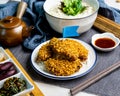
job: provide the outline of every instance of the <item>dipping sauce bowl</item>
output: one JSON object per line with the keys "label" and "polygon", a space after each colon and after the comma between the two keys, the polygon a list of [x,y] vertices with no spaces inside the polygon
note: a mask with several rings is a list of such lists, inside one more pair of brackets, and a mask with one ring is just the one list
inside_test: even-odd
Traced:
{"label": "dipping sauce bowl", "polygon": [[118,46],[120,42],[119,38],[117,38],[114,34],[110,33],[104,33],[100,34],[96,34],[92,36],[91,42],[94,47],[98,50],[108,52],[106,51],[111,51],[117,47]]}

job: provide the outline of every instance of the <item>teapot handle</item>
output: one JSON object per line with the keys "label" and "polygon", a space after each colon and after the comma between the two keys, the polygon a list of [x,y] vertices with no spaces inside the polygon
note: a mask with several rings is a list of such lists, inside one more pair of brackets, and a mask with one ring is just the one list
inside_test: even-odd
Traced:
{"label": "teapot handle", "polygon": [[16,18],[17,16],[20,20],[21,19],[24,13],[27,6],[27,3],[22,1],[21,1],[18,6]]}

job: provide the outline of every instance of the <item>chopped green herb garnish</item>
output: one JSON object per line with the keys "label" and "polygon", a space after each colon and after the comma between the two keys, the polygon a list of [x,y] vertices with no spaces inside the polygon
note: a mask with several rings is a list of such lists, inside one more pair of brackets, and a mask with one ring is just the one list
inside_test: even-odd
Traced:
{"label": "chopped green herb garnish", "polygon": [[74,16],[83,12],[86,8],[86,7],[82,5],[82,0],[63,0],[61,3],[61,8],[60,8],[65,14],[69,15],[73,15]]}

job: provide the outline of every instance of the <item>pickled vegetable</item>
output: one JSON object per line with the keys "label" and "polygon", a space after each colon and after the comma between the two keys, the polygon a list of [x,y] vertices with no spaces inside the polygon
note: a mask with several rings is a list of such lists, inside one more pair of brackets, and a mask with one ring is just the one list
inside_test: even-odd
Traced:
{"label": "pickled vegetable", "polygon": [[11,96],[20,92],[26,89],[26,81],[20,78],[14,77],[12,78],[10,78],[5,81],[2,88],[0,90],[0,96]]}
{"label": "pickled vegetable", "polygon": [[5,64],[1,64],[0,69],[0,71],[7,70],[12,66],[13,66],[13,63],[11,62],[6,62]]}
{"label": "pickled vegetable", "polygon": [[10,70],[8,70],[3,72],[0,76],[0,80],[4,79],[15,74],[16,74],[16,70],[14,69]]}
{"label": "pickled vegetable", "polygon": [[3,64],[0,64],[0,80],[2,80],[17,73],[17,71],[13,63],[11,62],[7,62]]}

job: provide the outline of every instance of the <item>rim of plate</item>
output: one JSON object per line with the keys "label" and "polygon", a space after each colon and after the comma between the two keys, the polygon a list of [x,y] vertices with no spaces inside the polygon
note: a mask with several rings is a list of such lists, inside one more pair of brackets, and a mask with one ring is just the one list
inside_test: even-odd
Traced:
{"label": "rim of plate", "polygon": [[[81,40],[70,38],[58,38],[61,39],[71,39],[77,41],[81,43],[90,51],[93,51],[91,52],[93,55],[92,59],[93,58],[92,62],[93,62],[90,67],[91,68],[88,68],[84,73],[83,71],[80,75],[79,72],[79,71],[73,74],[74,75],[66,76],[57,76],[50,73],[44,71],[39,68],[38,67],[37,63],[35,63],[33,59],[37,58],[34,56],[36,55],[37,57],[37,55],[39,48],[42,48],[40,47],[50,41],[50,40],[47,41],[42,43],[36,47],[33,51],[31,55],[31,64],[33,69],[39,74],[47,78],[58,80],[69,80],[78,78],[83,76],[87,74],[91,71],[92,71],[96,64],[97,59],[97,55],[95,50],[94,50],[92,46],[91,46],[87,43]],[[85,46],[86,44],[87,46],[88,47]],[[91,57],[87,58],[90,59],[90,58]],[[89,55],[91,55],[90,53]],[[79,74],[76,74],[77,73]]]}

